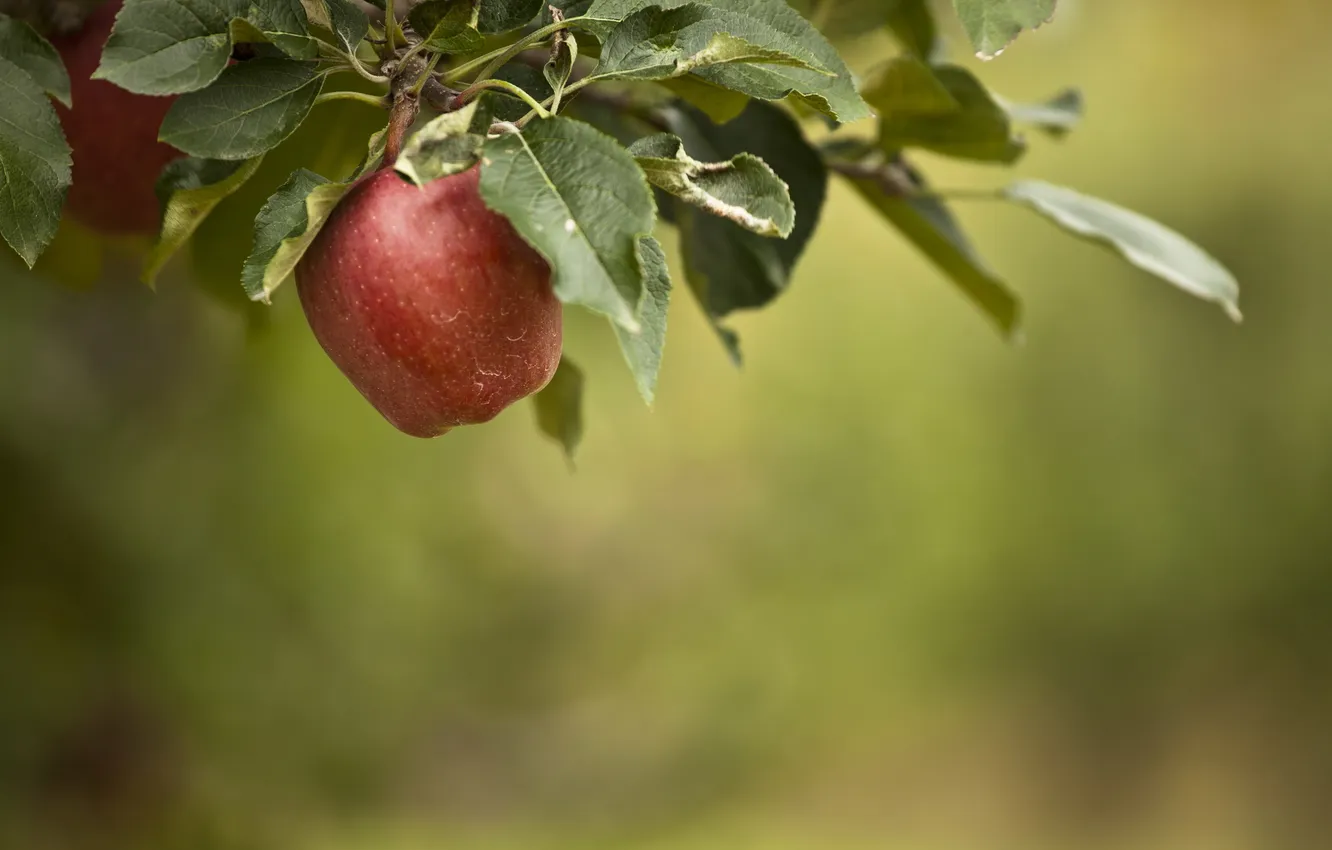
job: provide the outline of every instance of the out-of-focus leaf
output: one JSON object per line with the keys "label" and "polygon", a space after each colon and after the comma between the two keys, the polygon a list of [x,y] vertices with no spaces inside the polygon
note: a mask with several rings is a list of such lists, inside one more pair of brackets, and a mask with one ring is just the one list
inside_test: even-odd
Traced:
{"label": "out-of-focus leaf", "polygon": [[1238,306],[1239,286],[1233,275],[1213,257],[1182,235],[1140,214],[1103,200],[1082,194],[1070,189],[1038,181],[1021,181],[1008,187],[1004,194],[1008,199],[1033,209],[1068,231],[1111,248],[1132,264],[1161,278],[1194,296],[1219,304],[1234,321],[1240,321],[1242,316]]}
{"label": "out-of-focus leaf", "polygon": [[556,372],[547,386],[533,396],[538,426],[542,432],[560,444],[571,463],[582,437],[583,431],[582,402],[585,381],[583,371],[566,356],[562,357]]}
{"label": "out-of-focus leaf", "polygon": [[956,11],[979,57],[983,59],[992,59],[1001,54],[1024,29],[1034,29],[1051,20],[1055,12],[1056,0],[953,0]]}
{"label": "out-of-focus leaf", "polygon": [[141,276],[143,282],[152,288],[163,266],[190,237],[215,206],[242,186],[259,168],[263,157],[240,162],[202,159],[188,157],[168,163],[158,180],[156,190],[163,203],[161,234],[147,256]]}

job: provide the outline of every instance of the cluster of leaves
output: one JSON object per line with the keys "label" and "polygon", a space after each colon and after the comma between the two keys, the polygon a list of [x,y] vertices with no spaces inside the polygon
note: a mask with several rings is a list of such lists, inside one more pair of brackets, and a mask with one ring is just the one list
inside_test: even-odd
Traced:
{"label": "cluster of leaves", "polygon": [[[653,234],[658,220],[678,228],[686,283],[733,358],[740,361],[739,339],[723,322],[732,311],[762,307],[788,287],[795,265],[817,226],[830,177],[843,178],[1009,335],[1019,326],[1018,299],[980,259],[944,203],[907,159],[913,149],[996,165],[1013,165],[1026,149],[1018,124],[1062,136],[1078,121],[1082,100],[1071,90],[1035,106],[1010,103],[992,94],[970,71],[946,61],[930,0],[851,0],[865,24],[888,29],[902,49],[860,86],[838,52],[814,24],[783,0],[426,0],[407,11],[378,0],[382,14],[349,0],[126,0],[96,75],[134,93],[177,96],[159,137],[188,155],[162,174],[163,225],[144,272],[149,282],[215,206],[248,180],[265,154],[287,138],[322,101],[346,98],[391,110],[356,172],[329,178],[301,168],[269,199],[259,214],[241,282],[252,299],[267,301],[292,270],[352,181],[386,162],[420,184],[481,164],[481,196],[551,263],[556,295],[608,317],[645,400],[653,398],[672,286],[663,250]],[[68,81],[51,46],[25,24],[0,18],[0,234],[31,264],[54,235],[71,156],[46,95],[68,100]],[[1024,180],[990,196],[1028,206],[1076,234],[1108,244],[1139,266],[1237,314],[1235,281],[1213,259],[1171,230],[1106,202],[1043,183]],[[1050,19],[1056,0],[953,0],[979,55],[995,56],[1021,31]],[[569,363],[537,401],[541,426],[573,449],[582,376]],[[334,74],[356,74],[369,93],[330,86]],[[418,101],[428,112],[405,142],[394,138],[415,115]],[[809,17],[826,22],[833,0],[819,0]]]}

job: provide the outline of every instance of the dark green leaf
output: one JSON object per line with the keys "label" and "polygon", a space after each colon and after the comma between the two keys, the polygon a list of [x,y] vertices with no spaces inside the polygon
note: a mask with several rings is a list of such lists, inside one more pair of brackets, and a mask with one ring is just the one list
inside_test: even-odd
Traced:
{"label": "dark green leaf", "polygon": [[322,0],[326,8],[331,30],[338,38],[344,50],[350,54],[354,54],[368,32],[369,21],[364,11],[351,0]]}
{"label": "dark green leaf", "polygon": [[924,61],[928,61],[934,56],[938,40],[936,20],[929,0],[886,0],[887,6],[885,18],[888,28],[906,52]]}
{"label": "dark green leaf", "polygon": [[1025,29],[1034,29],[1051,20],[1055,12],[1056,0],[953,0],[955,8],[962,23],[980,58],[989,59],[996,57]]}
{"label": "dark green leaf", "polygon": [[931,261],[1010,338],[1017,333],[1020,322],[1020,303],[1017,297],[987,266],[977,253],[946,205],[938,199],[920,196],[929,189],[920,179],[903,168],[888,166],[857,168],[853,166],[840,172],[864,198]]}
{"label": "dark green leaf", "polygon": [[915,57],[903,56],[890,60],[877,68],[872,79],[865,87],[863,94],[867,102],[886,120],[901,113],[932,115],[955,113],[961,111],[961,104],[931,67]]}
{"label": "dark green leaf", "polygon": [[671,283],[664,252],[655,238],[649,236],[640,238],[638,246],[640,262],[644,271],[645,293],[640,316],[641,330],[633,334],[617,324],[612,323],[618,342],[634,376],[637,387],[645,402],[650,405],[654,399],[656,384],[664,347]]}
{"label": "dark green leaf", "polygon": [[1025,152],[1025,143],[1013,133],[1009,115],[971,73],[957,66],[942,66],[934,69],[938,80],[960,106],[952,111],[896,109],[882,113],[880,127],[881,147],[891,155],[903,148],[914,147],[930,150],[943,155],[986,162],[1013,163]]}
{"label": "dark green leaf", "polygon": [[308,34],[306,13],[298,0],[129,0],[119,13],[94,77],[107,80],[135,93],[162,95],[194,91],[209,85],[220,75],[230,59],[233,41],[267,40],[295,59],[314,59],[318,54],[317,42]]}
{"label": "dark green leaf", "polygon": [[1056,138],[1062,138],[1077,125],[1083,116],[1084,106],[1082,95],[1078,89],[1072,88],[1063,91],[1044,103],[1032,104],[1003,104],[1013,122],[1032,125]]}
{"label": "dark green leaf", "polygon": [[[794,94],[813,108],[840,122],[847,122],[870,116],[870,110],[857,92],[852,74],[835,49],[822,35],[782,0],[709,0],[707,8],[727,16],[727,20],[744,21],[746,27],[762,27],[767,31],[775,31],[783,37],[782,52],[800,49],[800,56],[810,56],[830,74],[799,67],[744,63],[713,65],[698,69],[695,73],[708,82],[766,100],[775,100]],[[586,14],[594,21],[587,26],[602,39],[618,24],[640,9],[650,6],[672,9],[687,5],[689,0],[594,0]]]}
{"label": "dark green leaf", "polygon": [[585,379],[582,371],[565,355],[561,360],[555,374],[547,386],[533,396],[538,426],[542,432],[560,444],[571,462],[583,435],[582,402]]}
{"label": "dark green leaf", "polygon": [[666,110],[667,122],[694,159],[706,162],[725,161],[744,152],[760,157],[787,186],[795,209],[795,222],[788,239],[769,239],[750,232],[731,222],[682,205],[677,208],[687,278],[709,316],[716,320],[738,309],[761,308],[787,288],[794,267],[817,224],[826,193],[827,171],[820,154],[809,145],[795,121],[779,108],[753,101],[739,118],[724,125],[713,125],[698,111],[685,107]]}
{"label": "dark green leaf", "polygon": [[28,73],[4,57],[0,57],[0,235],[31,267],[55,235],[59,224],[61,207],[71,178],[71,155],[53,106],[43,90]]}
{"label": "dark green leaf", "polygon": [[477,29],[479,9],[474,0],[426,0],[411,9],[409,20],[413,28],[426,41],[427,45],[435,50],[452,53],[465,53],[479,50],[484,44],[484,38]]}
{"label": "dark green leaf", "polygon": [[162,227],[157,242],[147,256],[141,278],[146,285],[153,286],[160,271],[170,258],[190,237],[215,206],[242,186],[258,169],[262,156],[240,162],[200,159],[188,157],[168,163],[156,185],[156,191],[163,204]]}
{"label": "dark green leaf", "polygon": [[1220,304],[1234,321],[1242,320],[1238,306],[1239,286],[1233,275],[1214,258],[1178,233],[1140,214],[1099,199],[1065,188],[1038,181],[1021,181],[1006,188],[1005,197],[1033,209],[1068,231],[1113,249],[1132,264],[1169,282],[1194,296]]}
{"label": "dark green leaf", "polygon": [[535,19],[545,8],[545,3],[540,0],[481,0],[478,26],[481,32],[491,34],[505,32],[522,27]]}
{"label": "dark green leaf", "polygon": [[251,300],[268,302],[273,291],[292,274],[297,264],[342,196],[349,189],[349,184],[332,182],[306,169],[299,169],[269,198],[255,220],[254,244],[242,270],[242,283]]}
{"label": "dark green leaf", "polygon": [[581,121],[559,117],[534,122],[520,133],[505,133],[486,141],[479,189],[487,205],[508,218],[517,230],[552,265],[555,293],[566,303],[577,303],[606,315],[628,329],[638,331],[637,310],[643,294],[643,273],[637,251],[639,238],[651,234],[655,219],[653,200],[647,182],[631,156],[620,144]]}
{"label": "dark green leaf", "polygon": [[270,150],[291,134],[307,116],[322,88],[324,80],[315,63],[283,59],[258,59],[230,66],[213,85],[204,90],[183,95],[172,105],[161,126],[160,139],[193,156],[230,160],[250,158]]}
{"label": "dark green leaf", "polygon": [[457,111],[440,115],[429,122],[408,139],[393,168],[418,185],[446,176],[462,172],[476,164],[486,137],[487,118],[478,124],[478,103],[474,101]]}
{"label": "dark green leaf", "polygon": [[652,80],[679,76],[713,66],[737,63],[760,63],[791,66],[830,74],[806,48],[768,25],[761,19],[696,3],[688,4],[668,9],[650,6],[639,9],[613,28],[605,37],[594,77]]}
{"label": "dark green leaf", "polygon": [[724,162],[710,163],[699,162],[688,155],[679,137],[666,133],[642,138],[629,149],[652,184],[709,213],[727,219],[748,230],[768,237],[787,237],[794,226],[795,212],[786,184],[759,158],[749,153],[741,153]]}
{"label": "dark green leaf", "polygon": [[70,82],[62,61],[54,47],[25,22],[0,14],[0,55],[27,73],[40,87],[67,107],[71,106]]}

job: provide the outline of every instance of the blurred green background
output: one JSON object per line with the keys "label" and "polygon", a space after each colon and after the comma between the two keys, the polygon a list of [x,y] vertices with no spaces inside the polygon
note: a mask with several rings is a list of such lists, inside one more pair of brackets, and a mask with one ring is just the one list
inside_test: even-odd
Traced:
{"label": "blurred green background", "polygon": [[[268,314],[238,308],[232,286],[255,207],[298,162],[331,171],[357,150],[372,115],[330,107],[205,227],[212,244],[149,294],[122,248],[107,249],[107,277],[87,287],[88,240],[66,233],[39,276],[0,268],[0,847],[385,850],[534,848],[1006,850],[1012,848],[1322,847],[1332,829],[1332,343],[1326,257],[1332,193],[1324,136],[1332,127],[1331,7],[1305,2],[1061,2],[1060,18],[980,71],[1005,96],[1036,99],[1069,82],[1086,90],[1090,116],[1067,143],[1038,142],[1020,172],[1070,184],[1156,216],[1206,245],[1242,279],[1244,326],[1020,211],[982,203],[962,210],[979,246],[1027,299],[1027,344],[1014,349],[840,184],[791,291],[765,313],[738,318],[748,365],[735,372],[687,296],[676,299],[656,410],[644,409],[604,323],[569,313],[566,346],[590,373],[586,437],[575,475],[534,429],[529,405],[431,443],[408,439],[387,426],[324,358],[287,290]],[[920,157],[939,186],[995,185],[1004,175]],[[874,37],[849,48],[862,70],[888,50]]]}

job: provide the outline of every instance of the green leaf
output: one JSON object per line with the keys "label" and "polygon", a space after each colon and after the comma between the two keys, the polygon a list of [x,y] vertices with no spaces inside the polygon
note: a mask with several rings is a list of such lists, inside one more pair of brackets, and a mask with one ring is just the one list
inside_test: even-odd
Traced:
{"label": "green leaf", "polygon": [[[708,82],[765,100],[778,100],[793,94],[815,109],[840,122],[848,122],[867,117],[871,114],[868,106],[857,93],[853,76],[836,50],[819,32],[782,0],[709,0],[705,8],[725,16],[727,32],[777,32],[783,38],[777,49],[797,57],[810,56],[829,73],[792,66],[742,63],[711,65],[693,72]],[[615,26],[639,10],[653,5],[669,10],[689,4],[689,0],[594,0],[585,14],[592,19],[586,26],[603,40]],[[753,41],[757,46],[768,47],[771,42]]]}
{"label": "green leaf", "polygon": [[1233,275],[1214,258],[1180,234],[1140,214],[1066,188],[1038,181],[1021,181],[1008,187],[1003,193],[1008,199],[1031,208],[1070,232],[1113,249],[1132,264],[1197,297],[1220,304],[1233,321],[1239,322],[1242,318],[1238,305],[1239,287]]}
{"label": "green leaf", "polygon": [[430,48],[443,52],[466,53],[481,49],[484,45],[484,38],[478,30],[479,7],[476,0],[426,0],[412,8],[408,17],[412,26]]}
{"label": "green leaf", "polygon": [[645,295],[641,311],[641,330],[637,333],[631,333],[617,324],[612,325],[622,352],[634,376],[638,390],[647,404],[652,404],[665,342],[666,326],[671,286],[665,255],[659,242],[654,237],[646,236],[640,239],[638,245],[639,259],[644,270]]}
{"label": "green leaf", "polygon": [[685,264],[686,280],[735,361],[740,361],[736,335],[717,324],[719,319],[736,310],[763,307],[788,287],[795,265],[817,225],[826,193],[827,172],[821,155],[808,144],[798,124],[780,108],[753,101],[741,116],[724,125],[714,125],[695,109],[679,107],[663,111],[670,129],[683,140],[688,153],[699,161],[723,161],[746,152],[760,157],[787,186],[795,209],[795,224],[786,240],[764,238],[729,221],[680,204],[675,209]]}
{"label": "green leaf", "polygon": [[544,0],[481,0],[478,27],[482,33],[492,34],[506,32],[523,26],[533,21],[545,8]]}
{"label": "green leaf", "polygon": [[938,41],[936,21],[929,0],[886,0],[887,4],[885,19],[890,31],[905,51],[911,55],[928,62],[935,54]]}
{"label": "green leaf", "polygon": [[650,183],[709,213],[729,220],[750,231],[769,237],[789,237],[795,221],[795,210],[786,185],[760,158],[748,153],[741,153],[723,162],[709,163],[699,162],[688,155],[680,138],[667,132],[642,138],[629,148]]}
{"label": "green leaf", "polygon": [[294,59],[314,59],[318,54],[318,44],[307,32],[307,18],[299,0],[128,0],[121,9],[94,78],[105,79],[135,93],[161,95],[189,92],[204,88],[217,79],[229,62],[234,41],[268,40]]}
{"label": "green leaf", "polygon": [[343,48],[348,54],[355,54],[358,47],[368,33],[369,21],[364,11],[351,0],[322,0],[326,10],[330,28],[340,41]]}
{"label": "green leaf", "polygon": [[141,278],[150,288],[155,285],[156,277],[169,259],[190,237],[215,206],[242,186],[260,167],[262,156],[240,162],[200,159],[189,157],[169,162],[156,183],[156,192],[163,202],[162,228],[157,241],[147,256]]}
{"label": "green leaf", "polygon": [[291,134],[307,116],[322,88],[324,79],[315,63],[283,59],[256,59],[229,67],[213,85],[204,90],[183,95],[173,104],[164,119],[160,132],[161,140],[193,156],[229,160],[250,158],[270,150]]}
{"label": "green leaf", "polygon": [[267,200],[256,218],[253,247],[243,266],[242,283],[250,299],[268,303],[274,290],[291,275],[299,261],[340,199],[351,186],[346,183],[336,183],[305,169],[299,169]]}
{"label": "green leaf", "polygon": [[585,381],[583,372],[567,356],[563,356],[555,374],[547,386],[533,396],[538,426],[542,432],[560,444],[571,463],[583,432],[582,401]]}
{"label": "green leaf", "polygon": [[0,55],[24,71],[46,92],[68,107],[72,105],[69,79],[60,56],[52,45],[25,22],[0,14]]}
{"label": "green leaf", "polygon": [[40,85],[25,71],[6,58],[0,56],[0,235],[22,258],[30,268],[54,237],[59,226],[60,212],[71,178],[71,155],[53,106]]}
{"label": "green leaf", "polygon": [[953,0],[955,8],[965,30],[980,58],[991,59],[997,57],[1025,29],[1034,29],[1051,20],[1055,12],[1056,0]]}
{"label": "green leaf", "polygon": [[804,47],[758,19],[695,3],[666,9],[651,5],[640,9],[615,26],[604,39],[599,63],[593,74],[593,78],[654,80],[679,76],[713,66],[734,63],[763,63],[792,66],[830,75]]}
{"label": "green leaf", "polygon": [[871,82],[866,85],[863,95],[868,103],[885,119],[900,113],[934,115],[960,112],[962,105],[932,68],[917,58],[904,56],[895,58],[878,67]]}
{"label": "green leaf", "polygon": [[934,68],[935,76],[957,103],[959,108],[950,111],[898,109],[883,112],[880,124],[880,145],[890,156],[903,148],[914,147],[926,149],[946,156],[979,161],[1012,164],[1025,152],[1025,143],[1014,134],[1008,113],[971,73],[959,67],[950,65]]}
{"label": "green leaf", "polygon": [[606,315],[628,329],[638,331],[637,309],[643,294],[643,273],[637,251],[639,237],[652,233],[656,211],[648,184],[633,158],[618,142],[580,121],[559,117],[534,122],[520,133],[505,133],[486,140],[479,190],[488,207],[508,217],[516,229],[552,265],[555,291],[563,302],[579,304]]}
{"label": "green leaf", "polygon": [[1056,138],[1061,138],[1077,126],[1083,116],[1084,104],[1081,92],[1075,88],[1068,88],[1044,103],[1032,104],[1003,104],[1012,121],[1033,126]]}
{"label": "green leaf", "polygon": [[919,178],[902,167],[880,165],[865,167],[853,166],[839,171],[857,192],[936,266],[1010,338],[1016,336],[1020,323],[1020,303],[1018,298],[987,266],[977,253],[946,205],[938,199],[920,196],[929,189]]}
{"label": "green leaf", "polygon": [[440,115],[428,123],[407,140],[394,166],[397,171],[419,186],[432,180],[462,172],[476,164],[486,137],[486,128],[489,122],[482,111],[478,122],[478,103],[474,101],[457,111]]}

